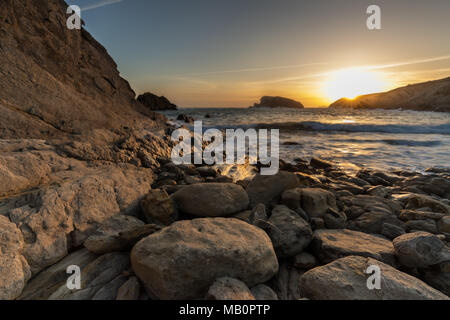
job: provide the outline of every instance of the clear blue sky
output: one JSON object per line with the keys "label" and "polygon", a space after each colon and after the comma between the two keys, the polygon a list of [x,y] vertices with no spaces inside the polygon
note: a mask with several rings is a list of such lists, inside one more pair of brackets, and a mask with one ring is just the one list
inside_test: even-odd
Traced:
{"label": "clear blue sky", "polygon": [[[310,106],[325,105],[329,102],[321,90],[321,83],[326,80],[326,73],[338,69],[364,65],[376,66],[397,65],[379,69],[388,80],[385,85],[392,87],[408,83],[450,76],[450,0],[391,0],[387,1],[341,0],[288,1],[244,0],[125,0],[121,1],[75,0],[67,2],[85,8],[100,6],[81,12],[87,30],[104,45],[117,63],[122,74],[131,84],[137,93],[147,91],[166,96],[181,106],[190,107],[222,106],[243,107],[250,105],[262,95],[283,95],[297,99]],[[371,4],[380,5],[382,12],[382,30],[370,31],[366,27],[366,8]]]}

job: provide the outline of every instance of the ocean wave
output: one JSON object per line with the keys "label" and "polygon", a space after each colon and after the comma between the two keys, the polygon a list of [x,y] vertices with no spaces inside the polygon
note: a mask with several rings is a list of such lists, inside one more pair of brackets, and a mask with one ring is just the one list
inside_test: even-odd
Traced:
{"label": "ocean wave", "polygon": [[327,123],[310,121],[296,123],[291,122],[264,124],[258,124],[254,127],[261,128],[268,128],[284,130],[299,130],[310,131],[333,132],[365,132],[403,134],[443,134],[447,135],[450,134],[450,123],[435,125],[413,125],[391,124],[381,125],[383,124],[368,124],[346,123]]}

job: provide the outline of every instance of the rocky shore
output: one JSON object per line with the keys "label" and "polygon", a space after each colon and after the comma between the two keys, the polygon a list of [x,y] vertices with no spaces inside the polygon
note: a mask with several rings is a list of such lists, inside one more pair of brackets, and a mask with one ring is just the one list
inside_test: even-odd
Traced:
{"label": "rocky shore", "polygon": [[[133,300],[164,299],[270,300],[323,299],[447,299],[450,294],[450,171],[431,168],[428,173],[362,171],[350,176],[333,164],[319,159],[291,164],[280,161],[281,172],[272,176],[255,175],[237,181],[215,167],[173,164],[170,160],[170,128],[165,117],[152,111],[137,100],[127,81],[121,78],[116,65],[105,49],[84,30],[70,31],[65,29],[67,4],[60,0],[39,1],[0,1],[0,75],[0,132],[0,300]],[[365,271],[374,264],[381,269],[381,290],[369,290]],[[81,289],[68,289],[68,266],[78,266],[81,270]]]}
{"label": "rocky shore", "polygon": [[[187,165],[177,166],[162,156],[154,170],[158,174],[152,179],[144,174],[145,169],[134,166],[113,169],[109,179],[99,184],[98,174],[67,187],[30,194],[0,202],[0,213],[9,210],[12,219],[46,219],[40,230],[25,232],[0,214],[2,233],[2,253],[12,253],[2,257],[0,295],[1,299],[115,299],[120,300],[151,299],[283,300],[300,299],[447,299],[450,294],[450,173],[432,169],[429,173],[360,171],[356,176],[349,176],[330,163],[319,159],[295,165],[282,163],[282,171],[273,176],[256,175],[252,180],[235,181],[223,175],[214,167]],[[58,247],[58,228],[62,230],[69,216],[51,215],[62,208],[75,211],[72,217],[80,227],[72,236],[72,249]],[[66,267],[76,264],[82,269],[82,290],[69,290],[66,285]],[[381,269],[381,290],[368,290],[366,269],[374,265]],[[106,212],[117,213],[97,224],[90,224],[93,212]],[[82,192],[73,200],[73,188],[85,189],[90,195]],[[121,211],[119,207],[132,203],[137,204],[128,212]],[[31,248],[27,244],[39,238]],[[151,184],[150,192],[143,186]]]}

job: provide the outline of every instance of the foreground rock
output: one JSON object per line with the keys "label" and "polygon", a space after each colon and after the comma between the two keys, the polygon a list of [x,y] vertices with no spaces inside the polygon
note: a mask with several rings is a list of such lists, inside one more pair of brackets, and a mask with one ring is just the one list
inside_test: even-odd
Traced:
{"label": "foreground rock", "polygon": [[185,213],[200,217],[223,217],[232,215],[248,208],[249,202],[248,195],[242,187],[238,185],[230,183],[200,183],[184,187],[173,195],[173,198],[180,210]]}
{"label": "foreground rock", "polygon": [[370,257],[383,262],[387,263],[391,265],[395,265],[395,257],[394,248],[391,241],[388,240],[381,237],[345,229],[343,230],[315,230],[313,237],[313,248],[316,255],[322,262],[327,263],[346,256],[357,256]]}
{"label": "foreground rock", "polygon": [[[350,256],[335,261],[327,265],[310,270],[301,276],[299,284],[302,293],[304,297],[315,300],[450,300],[447,296],[429,286],[420,280],[400,271],[399,271],[388,265],[373,259],[357,256]],[[369,290],[367,284],[367,280],[370,275],[366,274],[366,270],[373,265],[378,266],[381,271],[381,289]]]}
{"label": "foreground rock", "polygon": [[232,277],[242,280],[249,287],[265,282],[274,276],[278,271],[278,262],[271,241],[263,230],[236,219],[211,218],[188,221],[180,221],[140,241],[133,249],[131,255],[132,266],[136,274],[145,285],[150,297],[160,299],[198,299],[203,298],[215,280],[222,277]]}
{"label": "foreground rock", "polygon": [[145,217],[147,223],[158,223],[164,225],[169,225],[178,219],[178,212],[172,199],[165,190],[159,189],[155,190],[150,190],[149,192],[140,203],[141,207],[141,210]]}
{"label": "foreground rock", "polygon": [[265,229],[272,241],[277,256],[281,258],[286,257],[292,257],[300,253],[308,246],[312,239],[312,230],[308,223],[295,212],[285,206],[279,205],[272,210],[272,215],[268,221],[268,225]]}
{"label": "foreground rock", "polygon": [[438,264],[446,261],[450,261],[450,248],[443,243],[437,236],[426,232],[416,232],[403,235],[393,240],[396,255],[401,264],[408,267],[426,267]]}
{"label": "foreground rock", "polygon": [[265,176],[259,175],[254,178],[247,186],[246,190],[250,199],[250,204],[252,208],[261,203],[267,205],[273,200],[279,198],[284,191],[295,188],[299,185],[299,181],[296,175],[293,173],[282,171],[281,170],[278,174],[270,176]]}
{"label": "foreground rock", "polygon": [[246,284],[239,280],[231,278],[225,277],[223,278],[217,279],[209,289],[206,298],[208,300],[218,300],[222,301],[229,300],[255,300],[255,298]]}
{"label": "foreground rock", "polygon": [[122,232],[126,232],[129,230],[133,230],[144,225],[144,222],[134,217],[130,216],[119,215],[109,219],[98,229],[84,242],[84,246],[91,252],[100,255],[110,252],[121,251],[127,248],[129,244],[121,239],[118,235]]}

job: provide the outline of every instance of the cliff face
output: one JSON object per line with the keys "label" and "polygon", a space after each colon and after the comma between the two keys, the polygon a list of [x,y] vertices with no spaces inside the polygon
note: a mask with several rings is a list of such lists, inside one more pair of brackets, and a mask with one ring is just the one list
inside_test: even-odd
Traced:
{"label": "cliff face", "polygon": [[262,97],[259,104],[257,103],[256,103],[251,107],[256,108],[260,107],[271,108],[293,108],[302,109],[304,108],[303,104],[294,100],[282,97],[275,97],[265,96],[263,97]]}
{"label": "cliff face", "polygon": [[141,95],[136,99],[150,110],[156,111],[167,110],[177,110],[177,106],[169,101],[168,99],[163,96],[159,97],[151,93],[148,93],[148,92]]}
{"label": "cliff face", "polygon": [[401,109],[425,111],[429,111],[450,112],[450,77],[444,79],[411,85],[404,87],[398,88],[388,92],[372,94],[360,96],[352,100],[344,98],[337,101],[330,105],[330,108],[355,108],[366,109],[371,108],[394,109]]}
{"label": "cliff face", "polygon": [[154,127],[156,116],[135,100],[135,94],[125,79],[121,78],[116,65],[105,49],[84,30],[69,30],[66,26],[67,17],[66,12],[68,5],[62,0],[37,1],[29,0],[1,0],[0,5],[0,115],[0,138],[44,138],[58,136],[100,128],[118,128],[122,126],[145,127]]}

